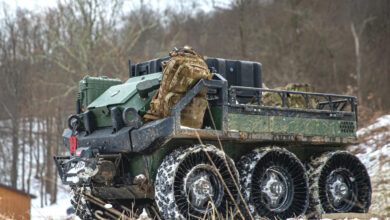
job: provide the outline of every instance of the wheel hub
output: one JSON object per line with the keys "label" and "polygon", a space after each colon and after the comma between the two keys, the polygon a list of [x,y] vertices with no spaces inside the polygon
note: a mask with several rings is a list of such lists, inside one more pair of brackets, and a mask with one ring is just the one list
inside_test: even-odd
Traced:
{"label": "wheel hub", "polygon": [[188,201],[192,207],[199,211],[203,213],[207,211],[209,205],[209,201],[214,203],[217,207],[221,201],[223,196],[223,192],[222,183],[216,175],[215,170],[211,165],[205,164],[201,164],[192,168],[185,178],[185,189]]}
{"label": "wheel hub", "polygon": [[195,205],[198,208],[205,208],[204,206],[209,200],[209,199],[213,194],[214,189],[213,188],[207,175],[203,173],[202,173],[194,177],[198,180],[196,180],[190,185],[190,189],[189,194],[190,192],[191,203]]}
{"label": "wheel hub", "polygon": [[262,184],[262,192],[261,190],[263,200],[270,210],[275,211],[282,211],[287,199],[287,186],[288,188],[286,176],[280,171],[278,169],[270,168],[268,169],[267,169],[264,176],[261,180]]}
{"label": "wheel hub", "polygon": [[350,182],[347,176],[341,174],[343,173],[339,172],[333,172],[329,177],[327,182],[328,190],[328,194],[330,198],[332,205],[337,208],[338,207],[343,203],[341,202],[350,202],[350,186],[349,188]]}
{"label": "wheel hub", "polygon": [[272,182],[270,189],[271,193],[272,193],[277,196],[279,197],[284,193],[285,189],[285,188],[282,183],[278,182],[274,182],[273,184]]}

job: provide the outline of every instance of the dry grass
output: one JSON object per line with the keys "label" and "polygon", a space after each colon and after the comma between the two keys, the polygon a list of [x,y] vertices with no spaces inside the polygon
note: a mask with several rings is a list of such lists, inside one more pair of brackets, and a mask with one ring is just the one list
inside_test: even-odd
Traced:
{"label": "dry grass", "polygon": [[363,106],[359,106],[358,113],[358,119],[359,117],[358,123],[358,127],[361,128],[365,127],[374,123],[378,117],[385,115],[390,113],[390,112],[386,112],[379,110]]}
{"label": "dry grass", "polygon": [[8,216],[4,214],[0,213],[0,220],[14,220],[14,218],[10,216]]}

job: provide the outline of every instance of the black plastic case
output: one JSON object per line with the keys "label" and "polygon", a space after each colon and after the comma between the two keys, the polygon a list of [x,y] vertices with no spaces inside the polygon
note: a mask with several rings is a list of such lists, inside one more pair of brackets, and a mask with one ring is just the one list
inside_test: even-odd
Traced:
{"label": "black plastic case", "polygon": [[[233,85],[250,87],[254,87],[261,88],[262,84],[262,67],[260,63],[250,61],[230,60],[218,58],[207,58],[206,62],[210,70],[220,74],[227,79],[229,86]],[[132,66],[129,60],[130,68],[130,77],[139,76],[162,71],[162,66],[161,62],[169,60],[169,57],[165,57],[144,62],[133,65]]]}

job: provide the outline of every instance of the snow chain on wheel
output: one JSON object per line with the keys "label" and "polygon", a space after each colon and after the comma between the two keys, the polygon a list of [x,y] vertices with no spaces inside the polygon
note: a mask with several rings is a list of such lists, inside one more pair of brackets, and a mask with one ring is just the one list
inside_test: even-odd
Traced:
{"label": "snow chain on wheel", "polygon": [[307,214],[308,217],[314,217],[318,218],[323,213],[342,213],[351,212],[364,213],[368,212],[369,207],[371,203],[371,187],[370,178],[365,167],[357,157],[345,151],[336,151],[334,152],[326,153],[319,157],[313,159],[307,166],[310,185],[310,205]]}
{"label": "snow chain on wheel", "polygon": [[[237,202],[239,192],[226,165],[229,164],[230,170],[234,176],[236,183],[238,183],[239,177],[233,161],[226,156],[224,152],[211,145],[198,145],[184,149],[179,149],[166,156],[158,170],[155,183],[155,200],[160,212],[164,219],[189,219],[206,216],[213,211],[211,201],[221,215],[226,216],[230,211],[235,209],[234,204],[224,184],[225,183],[232,196]],[[218,171],[223,178],[219,178]],[[211,156],[211,162],[207,155]]]}
{"label": "snow chain on wheel", "polygon": [[72,188],[71,191],[72,196],[71,201],[72,206],[74,207],[75,213],[80,219],[86,220],[90,220],[95,219],[91,213],[93,213],[93,210],[91,209],[89,204],[87,204],[87,202],[83,197],[83,193],[81,192],[82,188]]}
{"label": "snow chain on wheel", "polygon": [[262,149],[257,149],[248,154],[243,156],[238,163],[237,167],[240,173],[242,190],[245,199],[251,212],[257,217],[266,217],[270,219],[284,219],[298,216],[304,214],[308,206],[309,195],[308,184],[308,180],[304,166],[294,154],[284,149],[276,147],[269,147]]}
{"label": "snow chain on wheel", "polygon": [[106,215],[107,213],[104,209],[98,206],[92,202],[88,201],[88,194],[90,198],[91,197],[90,193],[90,189],[85,187],[72,187],[71,192],[72,196],[71,201],[71,203],[75,211],[75,213],[80,219],[85,220],[94,220],[103,218],[104,219],[117,219],[110,216]]}

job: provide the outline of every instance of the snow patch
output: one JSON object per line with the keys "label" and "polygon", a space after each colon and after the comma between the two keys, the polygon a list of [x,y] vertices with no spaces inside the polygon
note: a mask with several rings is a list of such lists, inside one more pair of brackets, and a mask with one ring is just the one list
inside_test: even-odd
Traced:
{"label": "snow patch", "polygon": [[375,123],[368,126],[357,131],[357,135],[360,141],[360,144],[352,146],[348,149],[357,156],[366,167],[371,178],[372,194],[372,203],[369,212],[375,214],[383,216],[390,216],[390,140],[390,115],[385,115],[376,119]]}

